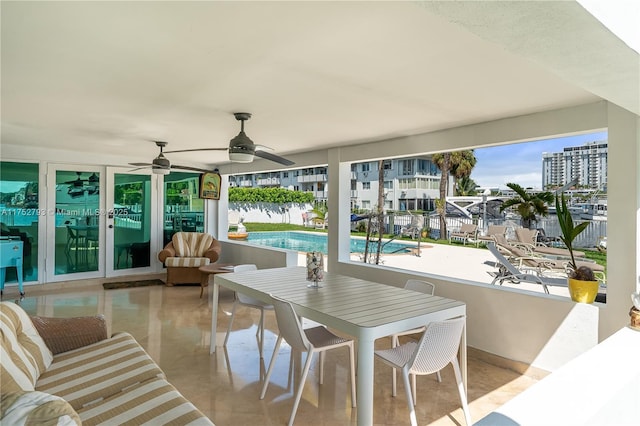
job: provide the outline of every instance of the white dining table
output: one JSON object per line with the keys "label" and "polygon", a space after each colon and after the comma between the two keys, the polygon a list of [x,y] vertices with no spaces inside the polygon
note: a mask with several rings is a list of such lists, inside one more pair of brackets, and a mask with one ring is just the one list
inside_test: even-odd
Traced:
{"label": "white dining table", "polygon": [[[362,426],[373,425],[374,345],[375,340],[395,333],[419,327],[433,321],[439,321],[466,315],[466,306],[463,302],[404,289],[398,287],[332,273],[326,273],[319,289],[308,288],[305,267],[290,267],[258,270],[216,275],[212,289],[212,320],[210,353],[214,353],[217,345],[217,321],[219,285],[263,301],[268,302],[271,294],[291,302],[298,315],[354,337],[357,341],[357,425]],[[459,355],[463,382],[466,390],[467,377],[466,326],[462,336]]]}

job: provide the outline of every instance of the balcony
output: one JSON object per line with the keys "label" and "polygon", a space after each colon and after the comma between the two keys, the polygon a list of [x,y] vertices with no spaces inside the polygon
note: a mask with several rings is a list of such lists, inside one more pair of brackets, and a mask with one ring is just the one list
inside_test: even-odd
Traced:
{"label": "balcony", "polygon": [[275,178],[260,178],[256,180],[256,184],[259,186],[280,186],[280,178],[279,178],[273,177]]}
{"label": "balcony", "polygon": [[328,181],[327,174],[315,174],[313,175],[306,175],[298,176],[297,179],[299,183],[316,182],[324,182]]}

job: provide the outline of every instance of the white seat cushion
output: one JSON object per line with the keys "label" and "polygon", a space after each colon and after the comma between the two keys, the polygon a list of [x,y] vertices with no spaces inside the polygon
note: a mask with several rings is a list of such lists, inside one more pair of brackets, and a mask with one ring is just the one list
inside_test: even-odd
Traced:
{"label": "white seat cushion", "polygon": [[165,261],[165,266],[170,267],[197,267],[204,266],[210,264],[210,259],[202,257],[168,257]]}

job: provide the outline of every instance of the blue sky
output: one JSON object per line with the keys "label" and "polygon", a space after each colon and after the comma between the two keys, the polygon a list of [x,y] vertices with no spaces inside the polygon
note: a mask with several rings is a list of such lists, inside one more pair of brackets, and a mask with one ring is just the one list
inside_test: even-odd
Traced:
{"label": "blue sky", "polygon": [[505,189],[507,183],[513,182],[525,187],[541,188],[542,180],[542,152],[560,152],[566,147],[583,145],[588,142],[607,140],[607,132],[594,133],[572,136],[495,147],[476,149],[474,152],[477,159],[477,163],[470,177],[481,187],[498,188]]}

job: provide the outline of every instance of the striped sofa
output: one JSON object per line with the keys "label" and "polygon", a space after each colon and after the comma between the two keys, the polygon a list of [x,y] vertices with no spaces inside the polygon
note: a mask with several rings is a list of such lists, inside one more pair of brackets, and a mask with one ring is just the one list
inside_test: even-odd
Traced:
{"label": "striped sofa", "polygon": [[57,318],[29,317],[21,307],[11,302],[0,302],[0,373],[1,387],[0,424],[15,425],[42,424],[69,425],[114,425],[118,424],[185,425],[214,425],[209,419],[187,400],[166,380],[162,371],[129,333],[117,333],[108,339],[104,317],[100,316],[63,319]]}
{"label": "striped sofa", "polygon": [[172,286],[176,284],[196,283],[200,283],[201,279],[201,275],[198,268],[217,261],[221,252],[221,243],[208,233],[190,232],[178,232],[173,235],[172,239],[158,255],[159,261],[164,263],[167,269],[167,273],[166,286]]}

